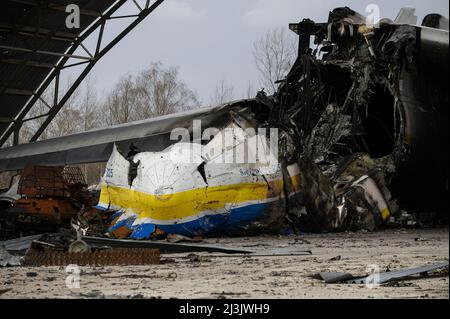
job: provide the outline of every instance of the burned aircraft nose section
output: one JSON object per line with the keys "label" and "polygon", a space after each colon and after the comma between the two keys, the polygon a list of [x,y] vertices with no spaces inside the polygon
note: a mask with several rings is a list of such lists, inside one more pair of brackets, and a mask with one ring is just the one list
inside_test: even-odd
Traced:
{"label": "burned aircraft nose section", "polygon": [[[128,237],[136,239],[154,238],[159,235],[178,234],[192,237],[224,234],[235,235],[260,231],[266,232],[272,228],[275,233],[282,231],[284,222],[283,213],[283,193],[282,188],[283,178],[276,153],[277,148],[272,149],[265,135],[257,134],[255,129],[248,127],[246,131],[234,121],[224,129],[215,131],[213,138],[209,141],[209,134],[205,133],[206,143],[177,143],[161,152],[141,152],[126,158],[115,148],[106,168],[98,208],[119,211],[114,217],[110,231],[117,237]],[[292,185],[298,185],[298,167],[294,165],[289,168],[289,178]],[[295,187],[290,195],[295,196]]]}

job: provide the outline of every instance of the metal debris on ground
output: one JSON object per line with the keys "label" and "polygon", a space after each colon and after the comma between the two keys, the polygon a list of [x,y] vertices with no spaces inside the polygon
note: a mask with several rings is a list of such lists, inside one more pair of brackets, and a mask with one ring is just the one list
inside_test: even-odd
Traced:
{"label": "metal debris on ground", "polygon": [[326,283],[332,284],[333,283],[367,284],[384,284],[393,281],[405,280],[409,279],[413,276],[418,275],[424,275],[440,270],[449,268],[449,262],[425,266],[411,269],[407,269],[394,271],[382,272],[377,274],[373,274],[369,276],[356,277],[348,273],[336,272],[324,272],[319,274],[319,277]]}
{"label": "metal debris on ground", "polygon": [[68,227],[70,224],[70,220],[78,214],[81,208],[85,206],[90,207],[95,204],[96,198],[91,195],[84,180],[84,176],[79,167],[65,167],[27,166],[21,173],[18,181],[11,187],[10,191],[15,192],[15,195],[2,196],[0,199],[0,206],[5,208],[0,212],[0,238],[13,238],[19,235],[33,234],[37,232],[47,232],[56,231],[61,227]]}
{"label": "metal debris on ground", "polygon": [[[45,234],[32,236],[1,242],[0,251],[0,255],[1,265],[5,264],[11,266],[28,265],[32,266],[47,265],[54,265],[80,261],[80,265],[92,263],[96,265],[127,265],[130,261],[132,265],[139,265],[152,262],[153,251],[158,251],[158,261],[159,259],[159,254],[179,254],[196,252],[213,253],[227,255],[246,256],[255,252],[242,249],[225,248],[215,246],[192,244],[169,243],[165,241],[144,241],[122,240],[84,236],[77,235],[76,237],[68,233]],[[123,259],[117,256],[121,254],[124,255]]]}
{"label": "metal debris on ground", "polygon": [[199,236],[198,236],[191,238],[189,237],[176,234],[168,234],[166,240],[171,243],[188,242],[202,242],[203,240],[203,238]]}
{"label": "metal debris on ground", "polygon": [[29,249],[33,241],[38,240],[42,238],[43,234],[39,234],[41,235],[35,235],[23,237],[12,239],[6,241],[0,242],[0,246],[3,245],[8,252],[17,253],[23,252]]}
{"label": "metal debris on ground", "polygon": [[188,244],[171,243],[159,241],[148,241],[128,240],[124,240],[103,238],[89,237],[83,236],[82,239],[93,248],[107,247],[118,248],[148,248],[159,249],[162,254],[175,254],[180,253],[203,252],[213,253],[234,254],[250,254],[251,251],[239,249],[227,248],[206,245]]}
{"label": "metal debris on ground", "polygon": [[22,262],[22,257],[13,255],[8,252],[6,248],[3,244],[0,244],[0,267],[15,266],[19,266]]}
{"label": "metal debris on ground", "polygon": [[[68,233],[61,233],[57,234],[46,234],[26,237],[21,239],[11,240],[2,243],[0,247],[0,266],[62,266],[71,264],[98,266],[142,265],[155,264],[159,264],[160,260],[160,250],[153,247],[109,247],[104,244],[91,246],[82,240],[79,233],[77,239]],[[23,255],[21,256],[11,255],[9,252]],[[78,248],[81,242],[83,245],[82,249]]]}
{"label": "metal debris on ground", "polygon": [[42,251],[30,250],[26,255],[22,266],[65,266],[73,264],[81,266],[132,266],[158,264],[160,263],[160,255],[159,250],[155,249],[138,248],[124,249],[116,248],[114,249],[107,249],[99,250],[89,253],[73,253],[49,250],[47,251]]}

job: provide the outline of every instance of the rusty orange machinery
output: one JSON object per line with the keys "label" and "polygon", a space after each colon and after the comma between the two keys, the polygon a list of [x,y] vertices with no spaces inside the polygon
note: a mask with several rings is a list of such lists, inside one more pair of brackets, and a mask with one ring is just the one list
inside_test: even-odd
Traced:
{"label": "rusty orange machinery", "polygon": [[35,222],[57,224],[61,224],[68,221],[78,213],[78,210],[70,202],[65,199],[43,198],[24,198],[17,200],[13,207],[8,210],[9,213],[17,213],[17,222],[28,222],[30,223]]}
{"label": "rusty orange machinery", "polygon": [[94,200],[87,190],[83,175],[79,167],[60,167],[30,166],[25,168],[19,181],[17,194],[21,196],[12,206],[0,214],[7,220],[3,227],[10,227],[14,228],[14,233],[32,233],[42,231],[53,231],[60,227],[69,226],[71,218],[75,217],[83,206],[91,206]]}

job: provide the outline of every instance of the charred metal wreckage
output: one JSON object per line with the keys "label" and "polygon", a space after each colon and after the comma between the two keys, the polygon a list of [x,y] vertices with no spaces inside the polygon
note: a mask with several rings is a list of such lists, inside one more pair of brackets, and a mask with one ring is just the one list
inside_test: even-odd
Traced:
{"label": "charred metal wreckage", "polygon": [[[26,165],[63,165],[108,161],[102,182],[99,202],[95,209],[112,214],[107,236],[119,238],[145,239],[165,237],[170,234],[189,236],[232,235],[270,233],[342,231],[359,229],[374,230],[385,224],[402,209],[434,210],[445,209],[448,187],[448,20],[438,15],[427,15],[422,26],[417,26],[411,11],[402,10],[396,21],[381,20],[377,25],[366,24],[366,18],[348,8],[339,8],[331,12],[327,23],[317,23],[306,19],[289,27],[299,35],[299,55],[292,69],[272,97],[260,92],[256,98],[156,119],[0,150],[0,168],[8,170],[19,169]],[[313,36],[316,48],[309,47]],[[202,120],[200,129],[195,120]]]}
{"label": "charred metal wreckage", "polygon": [[[298,163],[302,181],[301,200],[295,207],[306,207],[306,213],[300,220],[300,227],[310,230],[376,229],[399,210],[393,195],[399,200],[403,208],[426,209],[438,209],[446,205],[448,173],[448,40],[448,19],[435,15],[426,16],[422,27],[417,27],[413,11],[408,21],[403,21],[410,10],[403,9],[395,22],[383,20],[377,25],[367,25],[365,17],[348,8],[339,8],[330,13],[328,22],[319,24],[307,19],[290,27],[300,36],[299,56],[294,66],[273,98],[260,94],[257,99],[271,110],[269,125],[279,127],[285,134],[284,154],[280,157],[286,159],[283,167],[292,163]],[[311,36],[317,46],[315,50],[310,49]],[[446,30],[437,29],[443,24]]]}
{"label": "charred metal wreckage", "polygon": [[1,211],[0,226],[0,238],[14,237],[30,233],[54,232],[63,227],[68,228],[72,218],[76,217],[82,208],[94,205],[96,200],[87,189],[80,167],[61,167],[27,166],[17,178],[13,178],[11,188],[7,193],[0,195],[0,207]]}

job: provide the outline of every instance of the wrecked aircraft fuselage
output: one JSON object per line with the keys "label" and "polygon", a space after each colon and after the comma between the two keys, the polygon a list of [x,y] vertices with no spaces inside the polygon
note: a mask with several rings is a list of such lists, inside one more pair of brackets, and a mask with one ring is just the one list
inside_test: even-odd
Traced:
{"label": "wrecked aircraft fuselage", "polygon": [[[388,187],[402,208],[416,211],[439,210],[447,216],[448,175],[448,19],[431,15],[426,17],[423,26],[405,24],[401,13],[395,22],[384,20],[375,25],[366,24],[366,18],[348,8],[336,8],[330,15],[327,23],[317,23],[306,19],[300,23],[291,25],[291,29],[299,35],[300,41],[298,59],[275,95],[271,98],[260,95],[259,100],[272,110],[271,123],[283,128],[292,141],[296,141],[296,160],[306,166],[316,166],[325,176],[327,181],[336,185],[343,162],[359,153],[368,154],[374,161],[372,168],[379,170],[383,176],[380,187]],[[388,205],[394,212],[397,206],[386,192]],[[316,45],[315,49],[309,48],[312,36]],[[310,195],[312,203],[318,194]],[[441,25],[447,29],[438,29]]]}
{"label": "wrecked aircraft fuselage", "polygon": [[[339,175],[339,181],[333,188],[315,167],[301,167],[299,163],[279,161],[278,146],[278,130],[272,130],[269,135],[264,128],[251,127],[255,117],[250,108],[233,115],[231,123],[223,129],[215,131],[210,141],[208,131],[204,131],[207,142],[199,143],[177,143],[162,152],[139,152],[135,148],[125,156],[115,147],[102,181],[99,209],[118,212],[113,216],[109,232],[115,237],[139,239],[156,238],[170,234],[178,234],[191,237],[199,236],[256,234],[267,233],[277,234],[298,231],[332,231],[348,229],[364,229],[373,230],[382,225],[391,215],[391,204],[388,190],[379,186],[384,184],[383,175],[376,168],[376,163],[367,156],[360,154],[348,162]],[[321,210],[312,212],[307,202],[308,196],[313,190],[324,192],[315,197],[315,202]],[[326,183],[331,188],[323,188]]]}
{"label": "wrecked aircraft fuselage", "polygon": [[[410,198],[414,193],[426,198],[428,208],[439,206],[439,194],[446,191],[445,186],[448,176],[448,94],[443,86],[447,81],[448,63],[438,69],[427,63],[434,56],[449,56],[441,48],[449,45],[440,33],[449,35],[447,31],[391,22],[384,20],[378,25],[367,25],[364,17],[348,8],[339,8],[331,12],[328,23],[317,24],[309,20],[290,26],[299,36],[299,57],[276,94],[269,97],[262,92],[256,98],[259,110],[249,106],[247,116],[260,127],[278,127],[279,169],[263,173],[261,169],[245,164],[223,167],[213,161],[205,163],[202,154],[197,154],[198,161],[185,167],[177,165],[166,157],[177,151],[173,148],[162,153],[136,155],[132,160],[137,169],[137,184],[129,187],[148,191],[139,193],[110,190],[110,185],[115,184],[112,177],[105,176],[101,205],[124,210],[115,227],[129,226],[133,237],[148,237],[158,229],[165,233],[179,233],[191,235],[245,231],[256,225],[265,230],[273,230],[273,221],[278,222],[278,228],[309,231],[330,231],[356,229],[375,230],[399,210],[390,188],[404,207],[413,204],[419,206],[417,198]],[[115,170],[114,166],[119,160],[125,168],[129,163],[115,152],[108,165],[107,174]],[[318,48],[311,50],[309,44],[312,35]],[[122,186],[128,178],[127,168],[122,173]],[[220,149],[220,155],[237,148]],[[178,144],[177,148],[190,147],[194,144]],[[418,83],[423,89],[416,93]],[[426,190],[417,184],[427,185]],[[253,172],[247,176],[242,172]]]}
{"label": "wrecked aircraft fuselage", "polygon": [[[447,216],[448,174],[448,63],[449,44],[448,20],[438,15],[430,15],[425,18],[422,26],[416,26],[414,21],[404,21],[403,9],[395,22],[384,19],[375,25],[366,24],[366,18],[348,8],[336,8],[330,15],[327,23],[317,23],[307,20],[291,25],[291,29],[298,33],[300,38],[299,58],[274,97],[261,99],[273,110],[274,126],[278,122],[286,123],[286,130],[293,140],[300,141],[298,149],[301,161],[308,160],[314,162],[328,175],[333,171],[333,167],[345,158],[359,152],[367,153],[378,162],[377,167],[383,171],[393,194],[403,209],[422,210],[441,210]],[[317,46],[313,51],[309,45],[311,36]],[[330,107],[334,113],[330,115]]]}
{"label": "wrecked aircraft fuselage", "polygon": [[[366,229],[375,231],[402,209],[447,211],[448,181],[448,19],[435,15],[426,16],[422,27],[408,20],[411,14],[400,14],[395,22],[383,20],[376,25],[367,24],[365,17],[348,8],[336,8],[325,23],[317,23],[306,19],[290,28],[299,35],[299,56],[273,97],[260,92],[256,98],[209,109],[198,110],[124,126],[89,132],[3,151],[9,158],[0,162],[0,167],[17,168],[28,161],[49,161],[45,152],[37,150],[39,144],[50,153],[52,164],[70,164],[106,160],[111,153],[101,185],[101,197],[97,208],[115,212],[109,233],[115,237],[143,239],[175,234],[190,236],[231,235],[258,233],[318,232]],[[177,133],[176,125],[187,128],[179,141]],[[195,132],[196,120],[202,120],[206,127]],[[168,132],[172,129],[177,138],[171,139]],[[312,36],[316,45],[314,49],[309,46]]]}
{"label": "wrecked aircraft fuselage", "polygon": [[[277,145],[271,146],[265,135],[257,134],[255,129],[248,126],[245,130],[241,124],[248,125],[242,117],[239,124],[235,120],[224,129],[216,132],[208,143],[178,143],[161,152],[155,153],[145,152],[124,156],[115,148],[106,168],[106,172],[103,178],[99,208],[120,211],[114,217],[110,231],[117,236],[128,236],[135,239],[151,238],[164,234],[178,234],[192,237],[223,234],[232,235],[267,232],[278,233],[284,229],[283,188],[283,175],[276,155]],[[289,183],[294,185],[288,196],[296,196],[299,174],[298,165],[293,164],[288,167]]]}

